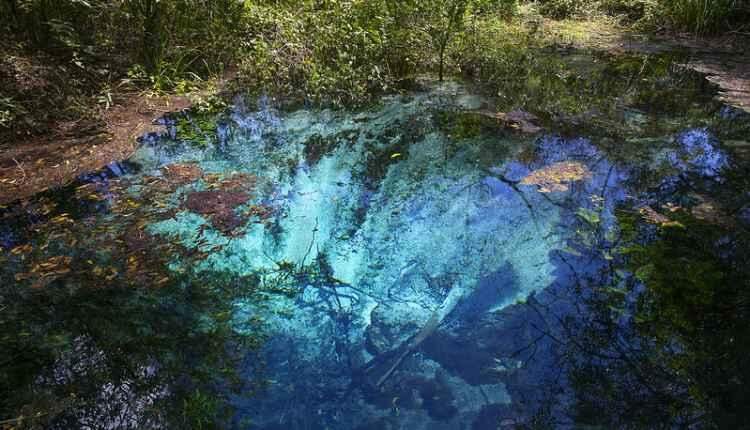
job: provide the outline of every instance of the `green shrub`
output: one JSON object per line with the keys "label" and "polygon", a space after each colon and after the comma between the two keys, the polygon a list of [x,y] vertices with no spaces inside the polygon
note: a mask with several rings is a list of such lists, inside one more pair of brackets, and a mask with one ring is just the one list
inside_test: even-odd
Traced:
{"label": "green shrub", "polygon": [[341,105],[367,102],[372,95],[389,90],[401,80],[413,74],[424,60],[425,35],[409,29],[412,8],[404,7],[389,8],[387,2],[368,2],[343,1],[333,2],[325,9],[312,2],[303,2],[292,8],[247,4],[245,14],[249,34],[244,45],[239,66],[240,78],[245,87],[256,91],[273,93],[323,104]]}

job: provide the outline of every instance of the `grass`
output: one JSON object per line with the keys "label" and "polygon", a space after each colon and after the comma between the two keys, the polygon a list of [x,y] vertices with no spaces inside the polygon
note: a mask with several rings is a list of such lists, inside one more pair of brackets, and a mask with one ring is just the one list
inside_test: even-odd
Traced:
{"label": "grass", "polygon": [[665,9],[665,14],[669,22],[674,28],[701,35],[714,34],[727,30],[734,14],[738,11],[739,2],[736,0],[663,0],[662,5]]}

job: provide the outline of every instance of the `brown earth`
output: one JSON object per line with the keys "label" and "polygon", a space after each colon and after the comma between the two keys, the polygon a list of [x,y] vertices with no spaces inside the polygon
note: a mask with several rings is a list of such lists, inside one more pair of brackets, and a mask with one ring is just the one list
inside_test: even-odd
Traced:
{"label": "brown earth", "polygon": [[179,96],[150,97],[141,94],[123,96],[122,102],[101,113],[101,123],[80,121],[56,124],[53,133],[29,138],[21,142],[5,143],[0,154],[0,206],[30,196],[52,187],[65,185],[83,173],[98,170],[110,163],[128,158],[137,147],[137,138],[145,133],[162,131],[163,127],[154,124],[154,120],[169,112],[177,111],[191,107],[187,98]]}

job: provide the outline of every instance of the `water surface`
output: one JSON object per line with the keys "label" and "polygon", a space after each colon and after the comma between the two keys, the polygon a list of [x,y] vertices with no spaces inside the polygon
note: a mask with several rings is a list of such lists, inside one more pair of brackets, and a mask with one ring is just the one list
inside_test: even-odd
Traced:
{"label": "water surface", "polygon": [[[560,341],[573,322],[588,318],[576,304],[591,286],[631,277],[615,266],[624,213],[647,231],[670,221],[668,207],[722,206],[710,193],[722,186],[736,154],[723,141],[737,142],[735,129],[747,116],[715,103],[699,78],[656,67],[640,84],[616,82],[592,97],[609,110],[581,109],[576,118],[526,114],[509,92],[504,102],[478,95],[459,83],[433,84],[421,91],[383,98],[377,105],[358,111],[303,109],[282,111],[272,99],[237,100],[229,111],[211,119],[208,131],[189,115],[171,117],[172,135],[147,137],[133,158],[82,178],[78,184],[4,209],[0,238],[3,254],[2,280],[32,291],[106,289],[111,282],[146,289],[208,277],[228,292],[229,308],[212,313],[159,305],[167,320],[176,311],[209,334],[227,320],[231,329],[257,336],[238,371],[253,390],[230,398],[236,410],[231,421],[236,428],[289,429],[495,429],[529,422],[544,405],[559,427],[571,426],[576,392],[567,375],[569,346]],[[103,420],[114,428],[141,427],[138,408],[103,415],[103,409],[124,399],[102,386],[99,402],[65,423]],[[73,336],[60,340],[95,368],[98,338],[74,323]],[[70,356],[56,356],[53,376],[37,384],[66,383],[59,369],[69,367]],[[169,394],[169,385],[137,398],[146,404]],[[134,327],[134,344],[153,335],[150,327]],[[143,359],[145,376],[164,364]],[[683,83],[662,91],[658,80]],[[87,320],[79,309],[64,318]],[[635,67],[626,62],[609,66],[629,70]],[[722,222],[721,211],[703,213]],[[637,288],[622,292],[635,301]]]}

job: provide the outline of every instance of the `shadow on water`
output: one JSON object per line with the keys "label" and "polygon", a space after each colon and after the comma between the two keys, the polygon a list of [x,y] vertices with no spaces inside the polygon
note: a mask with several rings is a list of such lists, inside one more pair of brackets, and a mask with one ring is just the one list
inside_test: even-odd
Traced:
{"label": "shadow on water", "polygon": [[[378,105],[359,111],[279,110],[265,97],[254,106],[239,97],[229,112],[180,115],[167,119],[168,136],[148,136],[132,159],[84,177],[75,184],[2,209],[0,230],[3,333],[11,358],[3,364],[2,388],[25,387],[0,405],[3,414],[38,405],[27,398],[35,391],[53,413],[51,429],[78,422],[144,429],[175,417],[151,413],[152,406],[176,407],[182,420],[224,419],[224,427],[271,429],[424,429],[571,428],[578,424],[625,426],[640,397],[652,403],[636,420],[682,425],[714,411],[693,394],[740,396],[735,385],[722,392],[684,377],[712,363],[705,346],[685,337],[740,332],[743,312],[725,326],[703,332],[684,315],[701,310],[742,309],[743,295],[726,284],[744,279],[738,263],[745,255],[743,239],[750,219],[743,148],[747,147],[748,115],[719,104],[706,80],[678,65],[683,59],[665,55],[608,57],[570,50],[564,53],[508,53],[510,59],[472,91],[457,83],[425,83],[425,91],[384,98]],[[690,279],[662,275],[684,265]],[[670,316],[646,331],[659,309]],[[614,407],[622,411],[604,419],[593,413]],[[54,331],[43,318],[26,318],[35,313],[54,316]],[[699,292],[721,284],[721,298]],[[78,392],[80,403],[68,403],[64,390]],[[75,372],[65,373],[77,358],[85,364]],[[711,347],[739,353],[740,349],[712,343]],[[683,248],[692,241],[703,245],[694,252]],[[737,369],[719,365],[724,375]]]}

